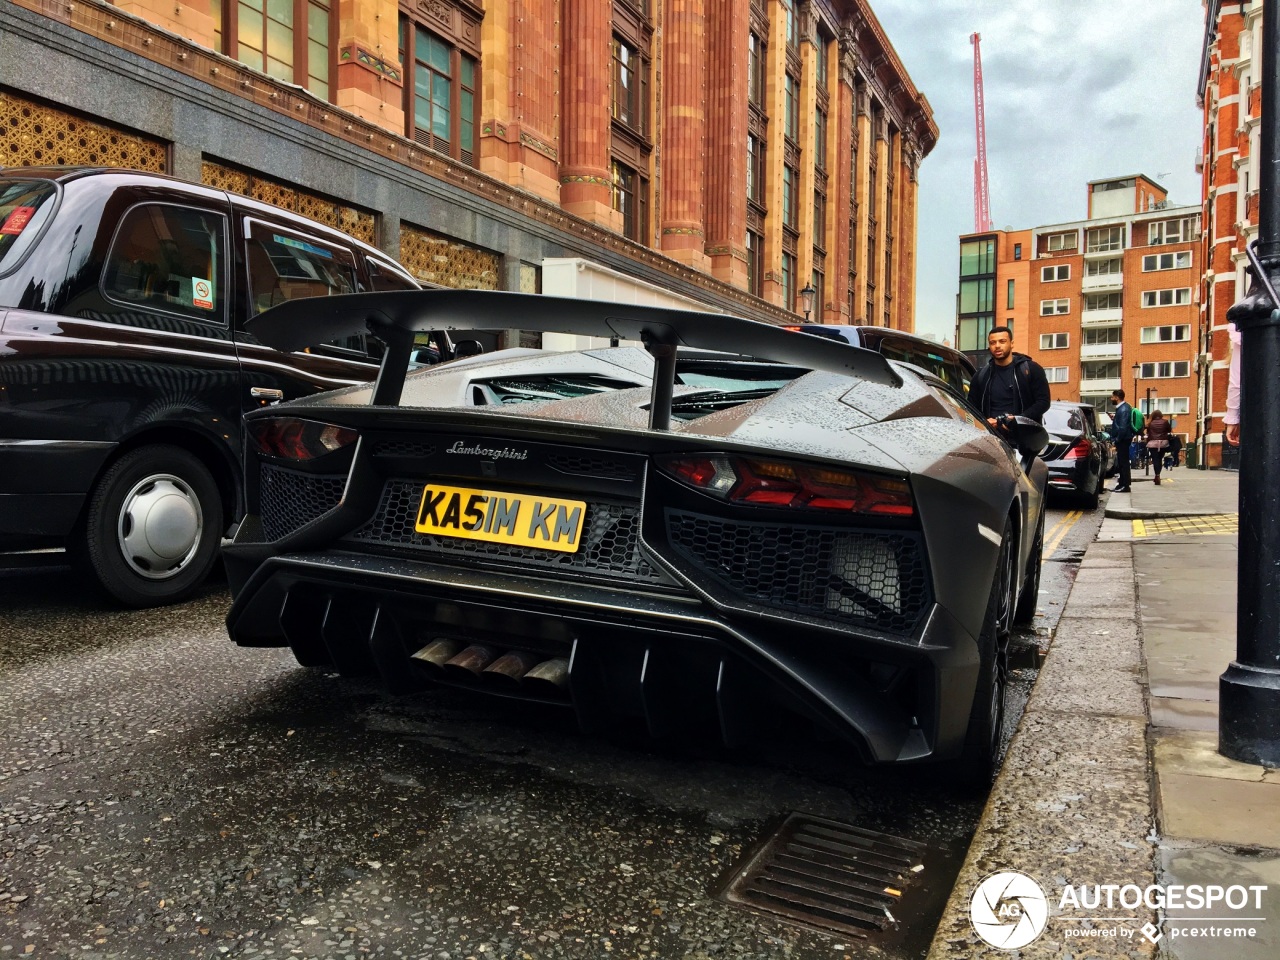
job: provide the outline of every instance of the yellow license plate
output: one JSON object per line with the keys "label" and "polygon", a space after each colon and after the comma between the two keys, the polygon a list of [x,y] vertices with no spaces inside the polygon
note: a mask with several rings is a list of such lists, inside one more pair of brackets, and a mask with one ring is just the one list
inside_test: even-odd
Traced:
{"label": "yellow license plate", "polygon": [[479,540],[564,552],[576,552],[579,546],[586,509],[586,502],[553,498],[536,495],[428,484],[424,489],[415,524],[418,533]]}

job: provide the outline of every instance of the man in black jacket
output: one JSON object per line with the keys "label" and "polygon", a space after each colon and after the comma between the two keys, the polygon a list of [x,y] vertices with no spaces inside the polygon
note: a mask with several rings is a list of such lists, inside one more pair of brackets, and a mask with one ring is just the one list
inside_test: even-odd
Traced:
{"label": "man in black jacket", "polygon": [[969,400],[996,427],[1000,416],[1013,415],[1021,416],[1041,422],[1051,403],[1050,390],[1044,369],[1027,355],[1013,352],[1011,330],[1004,326],[991,328],[988,337],[988,345],[992,360],[979,371],[970,384]]}

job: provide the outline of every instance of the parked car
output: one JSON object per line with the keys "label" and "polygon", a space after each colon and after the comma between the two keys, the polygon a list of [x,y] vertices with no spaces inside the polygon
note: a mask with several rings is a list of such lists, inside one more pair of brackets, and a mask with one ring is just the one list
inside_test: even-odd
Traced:
{"label": "parked car", "polygon": [[167,603],[185,596],[205,579],[216,560],[218,543],[243,512],[241,416],[246,410],[372,378],[380,346],[361,330],[288,356],[258,342],[244,327],[257,312],[289,299],[362,291],[419,289],[412,276],[382,252],[325,226],[242,196],[158,175],[104,169],[0,168],[0,551],[63,546],[121,603],[137,606]]}
{"label": "parked car", "polygon": [[817,335],[873,350],[890,359],[912,364],[931,373],[952,387],[959,387],[967,397],[969,384],[978,371],[969,357],[957,350],[925,338],[884,327],[861,325],[801,324],[786,329]]}
{"label": "parked car", "polygon": [[[962,392],[924,371],[864,349],[721,315],[504,293],[424,291],[283,304],[248,324],[257,337],[285,351],[356,329],[371,316],[388,344],[377,385],[345,388],[246,415],[248,515],[223,553],[234,601],[226,623],[239,646],[290,646],[300,663],[377,676],[393,691],[435,682],[571,708],[585,729],[616,720],[639,720],[656,736],[710,729],[732,744],[748,741],[789,712],[849,741],[866,761],[880,763],[951,759],[979,781],[990,774],[999,746],[1009,625],[1034,617],[1044,530],[1044,428],[1026,419],[1012,428],[1016,451],[968,406]],[[409,342],[417,330],[489,328],[517,317],[524,329],[622,338],[646,344],[561,353],[506,351],[406,373]]]}
{"label": "parked car", "polygon": [[1115,471],[1116,452],[1110,439],[1098,425],[1096,410],[1092,405],[1068,401],[1053,401],[1042,422],[1049,432],[1049,444],[1040,455],[1047,465],[1049,489],[1072,495],[1081,500],[1086,508],[1092,510],[1097,508],[1105,479]]}

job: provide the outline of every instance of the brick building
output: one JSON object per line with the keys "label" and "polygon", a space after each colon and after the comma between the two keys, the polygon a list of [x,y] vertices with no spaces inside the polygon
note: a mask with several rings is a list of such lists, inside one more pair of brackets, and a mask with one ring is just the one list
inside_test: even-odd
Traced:
{"label": "brick building", "polygon": [[1231,350],[1226,314],[1229,307],[1247,291],[1245,245],[1258,235],[1261,95],[1262,3],[1255,0],[1207,0],[1205,36],[1197,88],[1197,103],[1204,108],[1204,138],[1197,167],[1202,176],[1204,229],[1202,240],[1203,274],[1200,281],[1200,392],[1203,399],[1204,420],[1202,434],[1205,462],[1212,466],[1234,463],[1235,450],[1222,445],[1222,418],[1226,410],[1227,377]]}
{"label": "brick building", "polygon": [[522,290],[702,306],[785,323],[805,310],[802,288],[813,288],[813,319],[913,328],[918,167],[938,138],[928,102],[913,84],[865,0],[310,0],[78,1],[0,0],[0,164],[92,163],[143,167],[248,193],[330,222],[381,246],[425,280],[452,286]]}
{"label": "brick building", "polygon": [[1046,369],[1053,399],[1083,400],[1105,411],[1111,391],[1120,387],[1144,411],[1159,408],[1176,421],[1176,432],[1186,441],[1196,438],[1198,293],[1200,254],[1200,206],[1170,206],[1165,190],[1146,176],[1136,175],[1090,182],[1086,220],[1017,230],[964,235],[960,239],[960,301],[956,343],[980,364],[987,362],[986,337],[992,326],[1005,325],[1013,329],[1015,349],[1032,356]]}

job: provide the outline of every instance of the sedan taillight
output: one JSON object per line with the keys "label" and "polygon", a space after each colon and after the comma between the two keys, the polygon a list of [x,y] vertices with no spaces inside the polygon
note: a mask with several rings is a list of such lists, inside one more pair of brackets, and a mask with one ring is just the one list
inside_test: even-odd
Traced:
{"label": "sedan taillight", "polygon": [[251,420],[247,425],[250,436],[259,452],[272,456],[295,460],[311,460],[339,450],[355,442],[358,438],[358,432],[345,427],[301,419],[280,417]]}
{"label": "sedan taillight", "polygon": [[725,455],[663,457],[656,465],[662,472],[689,486],[729,502],[772,507],[851,512],[885,516],[909,517],[915,513],[909,485],[904,480],[813,465]]}
{"label": "sedan taillight", "polygon": [[1063,459],[1073,459],[1088,458],[1092,453],[1091,445],[1087,439],[1081,438],[1064,453]]}

